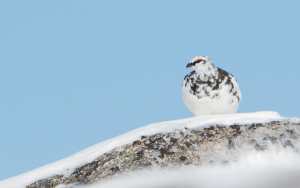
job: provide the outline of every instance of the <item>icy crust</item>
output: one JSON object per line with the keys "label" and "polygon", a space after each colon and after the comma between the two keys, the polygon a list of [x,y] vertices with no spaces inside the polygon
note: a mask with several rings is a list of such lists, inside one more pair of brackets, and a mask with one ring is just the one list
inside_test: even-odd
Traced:
{"label": "icy crust", "polygon": [[[275,121],[288,122],[289,118],[281,117],[277,112],[257,112],[253,113],[228,114],[220,115],[213,115],[198,117],[184,119],[164,122],[151,124],[137,129],[100,143],[81,151],[71,156],[56,162],[44,166],[20,175],[15,177],[4,180],[0,182],[0,188],[18,188],[24,187],[38,180],[59,174],[68,177],[75,171],[75,169],[93,161],[98,157],[109,151],[113,150],[115,148],[132,142],[141,138],[141,136],[148,136],[160,133],[166,133],[186,128],[189,129],[199,129],[199,130],[212,125],[223,125],[223,126],[236,124],[249,125],[255,123],[265,123]],[[298,121],[300,120],[294,117],[293,121]]]}

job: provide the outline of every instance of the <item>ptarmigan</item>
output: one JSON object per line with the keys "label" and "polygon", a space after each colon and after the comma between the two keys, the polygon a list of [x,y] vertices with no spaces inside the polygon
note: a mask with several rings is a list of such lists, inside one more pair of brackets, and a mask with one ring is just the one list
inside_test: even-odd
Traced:
{"label": "ptarmigan", "polygon": [[182,88],[182,97],[185,104],[190,111],[196,116],[219,114],[234,113],[238,110],[239,104],[242,98],[242,96],[237,81],[233,75],[215,66],[210,59],[206,56],[197,56],[192,59],[186,67],[186,68],[190,67],[195,70],[186,75],[183,81]]}

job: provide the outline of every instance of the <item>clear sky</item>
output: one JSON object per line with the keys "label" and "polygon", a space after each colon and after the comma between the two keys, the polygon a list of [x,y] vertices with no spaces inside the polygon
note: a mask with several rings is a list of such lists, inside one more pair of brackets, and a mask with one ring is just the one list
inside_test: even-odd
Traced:
{"label": "clear sky", "polygon": [[185,106],[181,98],[181,84],[184,77],[192,69],[185,69],[186,65],[195,56],[208,55],[215,65],[233,74],[237,79],[243,96],[238,113],[262,111],[276,111],[281,115],[287,117],[300,117],[299,99],[300,41],[300,1],[257,0],[241,1],[180,1],[174,0],[166,1],[115,1],[97,1],[59,0],[43,1],[33,0],[29,1],[0,1],[0,78],[1,82],[0,103],[0,180],[20,174],[66,157],[95,144],[142,126],[152,123],[191,117],[192,115]]}

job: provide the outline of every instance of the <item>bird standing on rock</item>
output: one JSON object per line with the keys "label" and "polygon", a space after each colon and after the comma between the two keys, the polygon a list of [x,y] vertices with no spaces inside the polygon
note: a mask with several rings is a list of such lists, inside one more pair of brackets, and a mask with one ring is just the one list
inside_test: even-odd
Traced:
{"label": "bird standing on rock", "polygon": [[186,68],[192,67],[195,70],[186,75],[183,81],[182,88],[182,97],[185,104],[190,111],[196,116],[219,114],[235,113],[238,109],[242,96],[237,81],[233,75],[215,66],[210,59],[206,56],[196,56],[189,62]]}

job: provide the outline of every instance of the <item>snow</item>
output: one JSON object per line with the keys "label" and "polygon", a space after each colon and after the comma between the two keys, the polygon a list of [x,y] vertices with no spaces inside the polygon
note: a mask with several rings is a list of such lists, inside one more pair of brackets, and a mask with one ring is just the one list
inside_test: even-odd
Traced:
{"label": "snow", "polygon": [[120,187],[125,188],[148,188],[152,187],[167,188],[171,187],[174,188],[197,188],[201,187],[210,188],[288,188],[299,188],[300,182],[299,176],[300,172],[300,162],[299,155],[296,156],[295,152],[290,152],[288,151],[276,153],[271,151],[267,152],[261,152],[246,156],[243,160],[236,164],[227,166],[191,167],[174,171],[154,171],[151,173],[144,172],[144,174],[134,175],[125,178],[89,185],[75,186],[77,185],[60,185],[56,188],[116,188]]}
{"label": "snow", "polygon": [[0,182],[0,188],[22,188],[36,181],[53,175],[62,174],[65,176],[69,176],[76,168],[92,161],[101,155],[115,148],[132,142],[139,139],[142,136],[152,135],[154,134],[173,131],[177,129],[183,129],[186,127],[190,129],[202,128],[207,126],[214,125],[250,124],[255,123],[264,123],[274,121],[286,121],[291,120],[295,122],[300,122],[299,118],[289,118],[281,117],[277,112],[265,111],[266,112],[244,113],[214,115],[210,115],[177,120],[163,122],[151,124],[139,128],[126,133],[114,138],[107,140],[85,149],[66,158],[17,176],[1,181]]}

